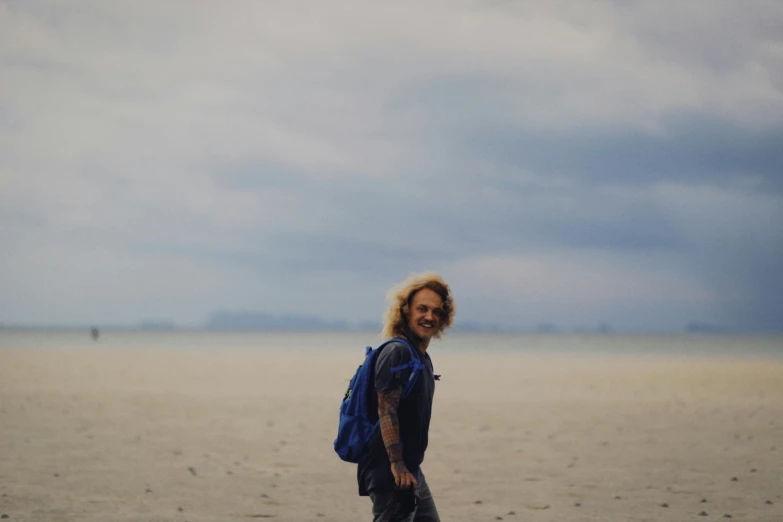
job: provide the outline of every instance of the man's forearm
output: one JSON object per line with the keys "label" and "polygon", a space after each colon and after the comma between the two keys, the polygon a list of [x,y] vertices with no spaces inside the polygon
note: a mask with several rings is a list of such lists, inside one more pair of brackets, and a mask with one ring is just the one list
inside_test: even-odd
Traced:
{"label": "man's forearm", "polygon": [[400,439],[399,420],[397,412],[402,390],[403,389],[399,388],[390,392],[378,394],[378,409],[381,433],[387,453],[392,464],[398,464],[404,466],[402,462],[402,448]]}

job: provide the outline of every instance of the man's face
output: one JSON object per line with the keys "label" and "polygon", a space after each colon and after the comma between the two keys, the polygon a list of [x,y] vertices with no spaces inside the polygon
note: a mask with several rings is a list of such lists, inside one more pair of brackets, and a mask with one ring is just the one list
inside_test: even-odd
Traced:
{"label": "man's face", "polygon": [[439,331],[441,325],[443,301],[437,293],[427,288],[424,288],[415,293],[412,299],[408,314],[408,327],[412,333],[419,338],[427,341]]}

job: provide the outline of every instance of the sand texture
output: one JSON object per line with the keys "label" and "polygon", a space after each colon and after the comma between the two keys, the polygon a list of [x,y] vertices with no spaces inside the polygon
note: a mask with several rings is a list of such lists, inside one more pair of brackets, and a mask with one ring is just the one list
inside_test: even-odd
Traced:
{"label": "sand texture", "polygon": [[[103,350],[96,348],[60,350],[0,350],[0,512],[10,522],[205,521],[275,520],[284,521],[371,521],[369,499],[358,497],[354,466],[340,461],[332,450],[338,407],[346,382],[359,363],[357,355],[237,350]],[[723,520],[783,522],[783,360],[767,359],[529,355],[449,353],[445,345],[431,348],[437,372],[444,376],[437,385],[429,449],[423,466],[443,521],[688,521]]]}

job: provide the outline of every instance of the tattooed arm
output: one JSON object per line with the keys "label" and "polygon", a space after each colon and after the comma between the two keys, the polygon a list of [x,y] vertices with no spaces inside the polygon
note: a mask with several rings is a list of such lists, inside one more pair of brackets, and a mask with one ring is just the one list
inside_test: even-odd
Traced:
{"label": "tattooed arm", "polygon": [[391,463],[391,469],[396,485],[402,489],[416,488],[418,484],[415,478],[408,470],[403,462],[399,425],[399,420],[397,412],[402,391],[402,387],[386,392],[378,393],[378,409],[381,433],[388,456]]}

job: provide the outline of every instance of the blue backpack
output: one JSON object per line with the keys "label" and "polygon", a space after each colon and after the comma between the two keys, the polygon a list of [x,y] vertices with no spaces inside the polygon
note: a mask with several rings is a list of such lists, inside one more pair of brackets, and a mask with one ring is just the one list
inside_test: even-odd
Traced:
{"label": "blue backpack", "polygon": [[411,368],[410,376],[404,385],[401,398],[407,397],[415,384],[419,373],[425,366],[407,340],[401,337],[388,340],[374,350],[370,346],[366,347],[364,363],[359,366],[351,380],[340,407],[338,434],[334,442],[334,449],[342,460],[353,463],[358,463],[367,443],[379,424],[377,417],[377,411],[370,411],[374,392],[373,377],[375,362],[381,351],[389,344],[393,342],[403,343],[409,350],[411,357],[410,362],[391,368],[390,372],[394,373]]}

